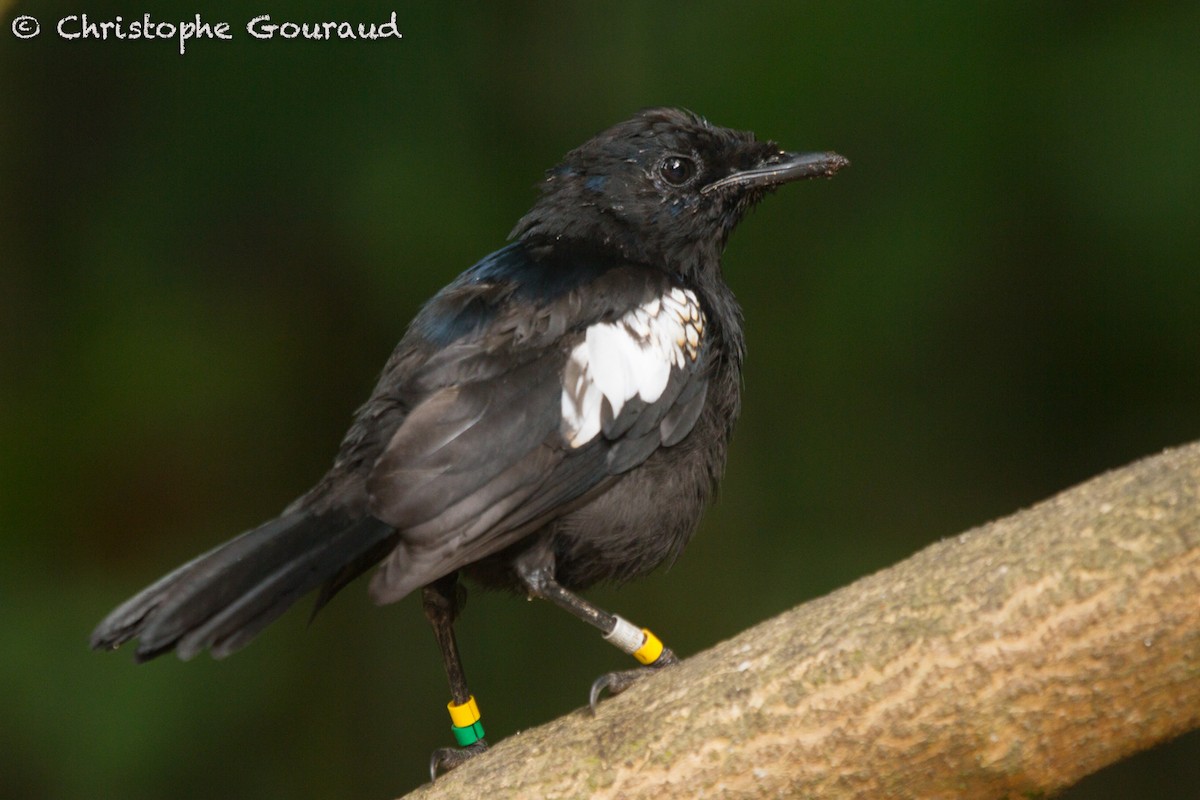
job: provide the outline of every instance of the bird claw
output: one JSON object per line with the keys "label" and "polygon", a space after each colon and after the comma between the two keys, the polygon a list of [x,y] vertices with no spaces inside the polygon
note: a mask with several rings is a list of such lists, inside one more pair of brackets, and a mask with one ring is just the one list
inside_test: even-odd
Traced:
{"label": "bird claw", "polygon": [[589,706],[593,716],[596,712],[599,700],[606,691],[611,695],[616,695],[622,693],[640,679],[669,666],[679,663],[679,660],[670,649],[664,648],[656,661],[649,665],[627,670],[611,672],[601,676],[592,684],[589,695]]}
{"label": "bird claw", "polygon": [[447,772],[459,766],[475,756],[488,750],[487,740],[481,739],[466,747],[450,747],[440,748],[434,751],[430,759],[430,775],[432,783],[436,781],[439,772]]}

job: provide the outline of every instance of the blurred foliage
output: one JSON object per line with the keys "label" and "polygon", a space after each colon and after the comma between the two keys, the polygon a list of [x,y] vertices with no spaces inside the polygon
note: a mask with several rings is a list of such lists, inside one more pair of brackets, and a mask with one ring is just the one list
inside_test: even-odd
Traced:
{"label": "blurred foliage", "polygon": [[[0,597],[7,656],[0,660],[0,797],[388,798],[423,781],[428,752],[448,743],[444,675],[415,598],[374,610],[356,584],[306,629],[304,610],[292,612],[236,659],[133,666],[127,657],[89,654],[86,634],[111,606],[182,560],[272,515],[325,469],[349,417],[421,301],[504,239],[544,169],[591,134],[647,105],[677,104],[797,148],[838,149],[854,162],[837,180],[786,187],[741,227],[726,254],[727,275],[745,305],[750,343],[745,408],[721,497],[690,549],[671,572],[591,597],[653,627],[685,654],[905,556],[926,543],[1032,503],[1104,469],[1200,436],[1197,188],[1200,184],[1200,6],[1194,3],[621,3],[317,4],[253,7],[220,1],[155,4],[155,19],[231,21],[235,40],[193,42],[181,57],[173,41],[62,41],[54,21],[86,9],[60,2],[14,4],[0,29]],[[592,677],[625,661],[595,635],[551,607],[476,593],[459,630],[468,668],[494,740],[580,706]],[[1068,798],[1195,797],[1200,788],[1200,737],[1192,735],[1085,781]],[[249,18],[382,20],[396,8],[403,42],[256,41],[244,32]],[[148,9],[110,2],[87,5],[92,19],[132,18]],[[23,42],[8,32],[15,14],[38,16],[43,34]]]}

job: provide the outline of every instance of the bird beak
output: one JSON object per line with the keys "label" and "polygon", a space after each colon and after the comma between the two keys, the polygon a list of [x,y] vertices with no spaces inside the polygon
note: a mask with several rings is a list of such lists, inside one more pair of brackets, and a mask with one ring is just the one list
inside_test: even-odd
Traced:
{"label": "bird beak", "polygon": [[733,186],[741,188],[768,188],[792,181],[817,177],[830,177],[851,162],[835,152],[811,153],[792,153],[782,152],[765,159],[759,166],[732,173],[703,187],[700,193],[705,194]]}

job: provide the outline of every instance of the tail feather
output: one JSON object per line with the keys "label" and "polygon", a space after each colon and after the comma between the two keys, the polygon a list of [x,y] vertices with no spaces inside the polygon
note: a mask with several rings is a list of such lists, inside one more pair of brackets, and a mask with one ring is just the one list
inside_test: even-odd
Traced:
{"label": "tail feather", "polygon": [[241,648],[301,597],[329,580],[332,574],[341,568],[345,561],[376,541],[378,533],[391,533],[391,528],[368,516],[326,538],[318,545],[280,566],[233,602],[182,637],[176,646],[180,658],[187,659],[208,647],[216,658],[223,657]]}
{"label": "tail feather", "polygon": [[392,535],[379,540],[368,548],[363,550],[356,559],[346,564],[322,585],[310,615],[310,623],[320,611],[341,589],[368,570],[379,563],[395,549],[399,542],[399,535],[393,531]]}
{"label": "tail feather", "polygon": [[[137,637],[136,659],[143,662],[176,648],[181,658],[189,658],[208,646],[217,658],[242,647],[307,592],[324,583],[336,582],[335,591],[372,565],[363,561],[364,554],[374,554],[396,539],[394,529],[371,517],[352,519],[343,514],[312,515],[297,511],[272,520],[185,564],[118,607],[97,628],[90,639],[93,649],[112,649]],[[348,577],[344,575],[351,566],[358,570]]]}
{"label": "tail feather", "polygon": [[198,565],[245,538],[255,535],[261,529],[252,529],[184,564],[138,593],[113,610],[97,627],[91,635],[90,645],[93,650],[115,649],[138,635],[173,588],[189,575]]}

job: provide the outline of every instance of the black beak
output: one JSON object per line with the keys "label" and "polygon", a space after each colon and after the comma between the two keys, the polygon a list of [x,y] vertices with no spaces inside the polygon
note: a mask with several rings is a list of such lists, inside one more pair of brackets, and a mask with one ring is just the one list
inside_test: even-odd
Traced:
{"label": "black beak", "polygon": [[835,152],[811,153],[790,153],[784,152],[768,157],[757,167],[732,173],[703,187],[700,193],[705,194],[734,186],[741,188],[768,188],[792,181],[817,177],[830,177],[851,162]]}

